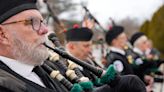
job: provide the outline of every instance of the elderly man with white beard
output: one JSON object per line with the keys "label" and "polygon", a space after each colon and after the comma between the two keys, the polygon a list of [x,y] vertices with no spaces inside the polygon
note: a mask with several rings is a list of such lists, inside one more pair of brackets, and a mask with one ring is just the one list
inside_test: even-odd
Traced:
{"label": "elderly man with white beard", "polygon": [[45,42],[45,35],[48,31],[48,30],[47,26],[43,23],[43,18],[40,13],[36,7],[36,0],[0,0],[0,92],[57,92],[47,87],[46,86],[38,75],[34,72],[33,71],[34,67],[42,64],[48,57],[48,51],[46,47],[42,44]]}

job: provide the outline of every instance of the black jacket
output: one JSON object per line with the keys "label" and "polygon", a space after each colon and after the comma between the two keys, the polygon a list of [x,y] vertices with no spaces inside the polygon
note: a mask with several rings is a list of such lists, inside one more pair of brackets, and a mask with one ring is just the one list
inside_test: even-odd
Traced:
{"label": "black jacket", "polygon": [[57,92],[48,88],[45,88],[31,81],[26,79],[10,69],[10,68],[0,61],[0,92]]}
{"label": "black jacket", "polygon": [[107,63],[105,67],[107,68],[110,64],[112,64],[116,61],[118,60],[122,62],[121,63],[123,64],[123,72],[122,70],[121,75],[133,74],[133,70],[131,66],[130,66],[126,57],[126,56],[119,53],[118,52],[110,51],[111,52],[107,53],[106,57],[107,61]]}

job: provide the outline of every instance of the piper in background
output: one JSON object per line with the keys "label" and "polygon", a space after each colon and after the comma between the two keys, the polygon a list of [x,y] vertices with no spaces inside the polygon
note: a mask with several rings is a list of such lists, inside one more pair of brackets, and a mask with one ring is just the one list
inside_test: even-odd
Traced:
{"label": "piper in background", "polygon": [[[73,28],[67,31],[66,32],[66,39],[67,41],[66,46],[66,50],[72,55],[92,65],[94,65],[93,62],[87,60],[88,55],[90,55],[92,48],[91,50],[92,42],[92,38],[93,34],[92,30],[89,29],[85,27],[81,27],[83,28]],[[137,92],[146,92],[145,86],[141,80],[138,77],[129,75],[130,76],[124,76],[122,77],[118,80],[113,81],[113,84],[109,86],[110,85],[104,85],[100,87],[96,87],[96,92],[132,92],[130,91]],[[94,82],[94,78],[96,77],[93,73],[83,67],[82,68],[81,70],[85,76],[88,77]]]}

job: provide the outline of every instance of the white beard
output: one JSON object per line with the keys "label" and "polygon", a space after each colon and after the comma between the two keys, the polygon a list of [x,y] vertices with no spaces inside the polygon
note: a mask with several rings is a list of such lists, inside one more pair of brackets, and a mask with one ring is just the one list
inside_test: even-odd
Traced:
{"label": "white beard", "polygon": [[15,59],[23,63],[24,63],[32,65],[41,65],[48,57],[48,50],[44,47],[38,47],[38,43],[39,44],[43,42],[45,42],[45,40],[44,39],[40,39],[34,44],[24,42],[23,40],[18,38],[19,37],[15,37],[14,42],[13,50],[12,53],[13,51],[13,56],[15,56]]}

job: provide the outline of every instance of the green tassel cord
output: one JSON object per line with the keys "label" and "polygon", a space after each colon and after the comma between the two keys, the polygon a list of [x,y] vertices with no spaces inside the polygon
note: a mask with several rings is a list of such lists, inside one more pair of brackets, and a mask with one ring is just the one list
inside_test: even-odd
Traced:
{"label": "green tassel cord", "polygon": [[86,82],[80,82],[79,85],[85,90],[93,90],[93,83],[90,81]]}
{"label": "green tassel cord", "polygon": [[115,79],[116,75],[116,72],[113,65],[111,65],[107,68],[106,73],[106,74],[100,78],[100,83],[106,84],[111,82],[111,81]]}
{"label": "green tassel cord", "polygon": [[96,86],[100,86],[104,84],[100,83],[100,78],[97,77],[93,82],[93,84]]}
{"label": "green tassel cord", "polygon": [[75,83],[73,86],[73,87],[70,92],[83,92],[83,89],[80,85],[80,84]]}

